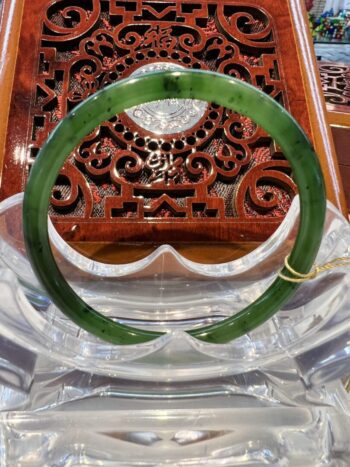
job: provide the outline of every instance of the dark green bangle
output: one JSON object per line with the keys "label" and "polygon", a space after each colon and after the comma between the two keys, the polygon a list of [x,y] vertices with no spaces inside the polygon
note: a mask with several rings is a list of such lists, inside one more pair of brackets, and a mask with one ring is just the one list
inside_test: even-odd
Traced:
{"label": "dark green bangle", "polygon": [[[272,99],[255,88],[241,81],[217,73],[198,71],[177,71],[173,72],[156,73],[120,81],[98,92],[76,107],[55,129],[40,152],[30,174],[24,198],[23,226],[27,252],[34,271],[53,301],[62,312],[85,330],[109,342],[120,345],[143,343],[159,337],[162,333],[146,331],[122,325],[105,317],[86,304],[70,287],[58,269],[50,247],[47,222],[50,195],[58,174],[65,160],[82,139],[101,123],[131,107],[150,101],[169,98],[185,98],[205,100],[231,109],[250,118],[265,129],[280,146],[291,165],[300,194],[301,212],[299,231],[290,259],[290,265],[302,274],[310,271],[320,245],[325,217],[326,201],[324,184],[319,162],[306,136],[288,112]],[[275,314],[291,296],[298,285],[277,278],[269,288],[253,303],[237,314],[216,324],[190,331],[190,335],[207,342],[224,343],[243,335],[261,324]]]}

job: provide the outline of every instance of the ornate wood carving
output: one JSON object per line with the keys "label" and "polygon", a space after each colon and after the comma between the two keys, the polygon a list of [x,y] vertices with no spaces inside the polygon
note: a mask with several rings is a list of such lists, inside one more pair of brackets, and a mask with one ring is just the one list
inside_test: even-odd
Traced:
{"label": "ornate wood carving", "polygon": [[319,69],[321,78],[322,86],[328,109],[331,111],[336,111],[350,114],[350,67],[349,65],[333,62],[319,62]]}
{"label": "ornate wood carving", "polygon": [[[133,110],[114,118],[94,130],[72,154],[64,168],[53,192],[51,213],[58,230],[68,238],[78,241],[155,241],[262,240],[272,233],[287,212],[296,189],[289,168],[280,151],[265,133],[248,119],[210,103],[203,108],[189,108],[182,101],[168,102],[174,117],[164,123],[155,117],[158,104]],[[3,165],[2,199],[23,189],[28,173],[42,144],[60,119],[83,99],[99,89],[148,65],[168,64],[191,68],[216,70],[244,80],[264,90],[291,111],[310,135],[310,124],[304,96],[301,92],[295,42],[283,46],[278,36],[287,37],[290,19],[286,13],[273,20],[275,1],[197,1],[88,0],[83,3],[70,0],[27,0],[23,22],[16,81],[12,101],[8,142],[8,155]],[[148,125],[152,125],[156,132],[150,132]],[[288,29],[282,33],[282,23]]]}
{"label": "ornate wood carving", "polygon": [[350,170],[349,145],[350,141],[350,66],[345,64],[333,62],[318,62],[322,86],[327,107],[329,123],[336,125],[331,127],[336,150],[341,175],[347,203],[348,211],[350,207],[349,174]]}

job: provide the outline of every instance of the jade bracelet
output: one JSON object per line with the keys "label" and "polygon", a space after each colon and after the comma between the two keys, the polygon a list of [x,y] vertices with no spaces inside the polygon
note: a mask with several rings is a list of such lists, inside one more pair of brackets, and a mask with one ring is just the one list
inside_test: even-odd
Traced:
{"label": "jade bracelet", "polygon": [[[246,83],[218,73],[188,70],[147,74],[141,77],[121,80],[101,90],[80,104],[58,124],[41,150],[32,168],[25,192],[23,211],[23,226],[26,249],[34,272],[52,300],[63,313],[83,329],[108,342],[119,345],[139,344],[158,338],[162,333],[138,329],[115,322],[99,313],[81,299],[69,285],[59,270],[51,250],[48,233],[48,213],[50,196],[60,170],[66,159],[83,138],[101,123],[129,108],[151,101],[170,98],[198,99],[211,102],[235,111],[248,117],[264,128],[279,145],[293,170],[293,177],[298,186],[301,208],[299,230],[289,261],[293,269],[301,273],[308,273],[312,266],[321,243],[326,207],[325,187],[318,159],[309,141],[297,123],[284,108],[267,95]],[[188,331],[191,336],[212,343],[226,343],[252,330],[270,318],[286,303],[299,285],[277,277],[270,287],[254,302],[235,315],[212,325]],[[285,268],[283,274],[289,276]]]}

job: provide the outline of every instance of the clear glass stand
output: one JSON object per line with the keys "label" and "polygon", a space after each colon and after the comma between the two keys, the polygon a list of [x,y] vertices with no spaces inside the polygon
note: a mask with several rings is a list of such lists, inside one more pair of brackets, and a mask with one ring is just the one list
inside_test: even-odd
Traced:
{"label": "clear glass stand", "polygon": [[[340,380],[350,374],[350,271],[344,268],[331,271],[301,286],[292,300],[272,319],[248,335],[224,345],[212,345],[192,339],[185,331],[232,315],[257,298],[271,283],[291,248],[298,224],[299,204],[297,198],[280,228],[270,239],[249,255],[229,263],[213,265],[198,264],[185,259],[170,246],[165,245],[143,260],[125,265],[110,265],[98,263],[81,256],[62,240],[50,225],[50,236],[60,268],[77,292],[102,312],[116,320],[135,326],[166,331],[164,336],[150,343],[132,346],[113,346],[103,342],[76,327],[55,307],[35,279],[25,254],[21,227],[22,197],[21,193],[0,204],[0,388],[1,422],[0,465],[9,466],[178,466],[243,466],[248,465],[303,466],[307,465],[348,466],[350,457],[350,400]],[[329,203],[323,242],[316,263],[322,264],[336,257],[349,255],[350,226],[338,211]]]}

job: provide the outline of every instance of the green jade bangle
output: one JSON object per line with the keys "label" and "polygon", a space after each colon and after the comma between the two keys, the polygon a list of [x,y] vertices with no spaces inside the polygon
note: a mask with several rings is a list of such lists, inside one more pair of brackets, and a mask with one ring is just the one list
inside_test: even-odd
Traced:
{"label": "green jade bangle", "polygon": [[[233,110],[250,118],[265,129],[280,146],[291,165],[300,196],[301,212],[298,234],[289,261],[291,266],[300,273],[308,273],[312,266],[321,242],[325,217],[326,201],[324,182],[317,157],[307,138],[299,126],[289,113],[270,97],[250,85],[227,76],[211,72],[186,70],[151,74],[141,77],[121,80],[98,92],[77,106],[55,129],[40,152],[30,174],[24,198],[23,215],[23,226],[26,248],[33,270],[55,304],[64,314],[82,328],[104,340],[117,345],[132,345],[150,341],[164,334],[157,332],[147,331],[123,325],[100,314],[81,299],[68,284],[58,268],[51,250],[48,233],[48,212],[50,196],[58,174],[68,156],[83,138],[101,123],[129,108],[151,101],[170,98],[198,99],[215,103]],[[240,312],[229,318],[212,325],[188,331],[191,336],[210,343],[226,343],[247,333],[263,323],[271,317],[286,303],[298,286],[277,277],[271,286],[255,301]],[[282,273],[288,276],[288,271],[284,269]]]}

